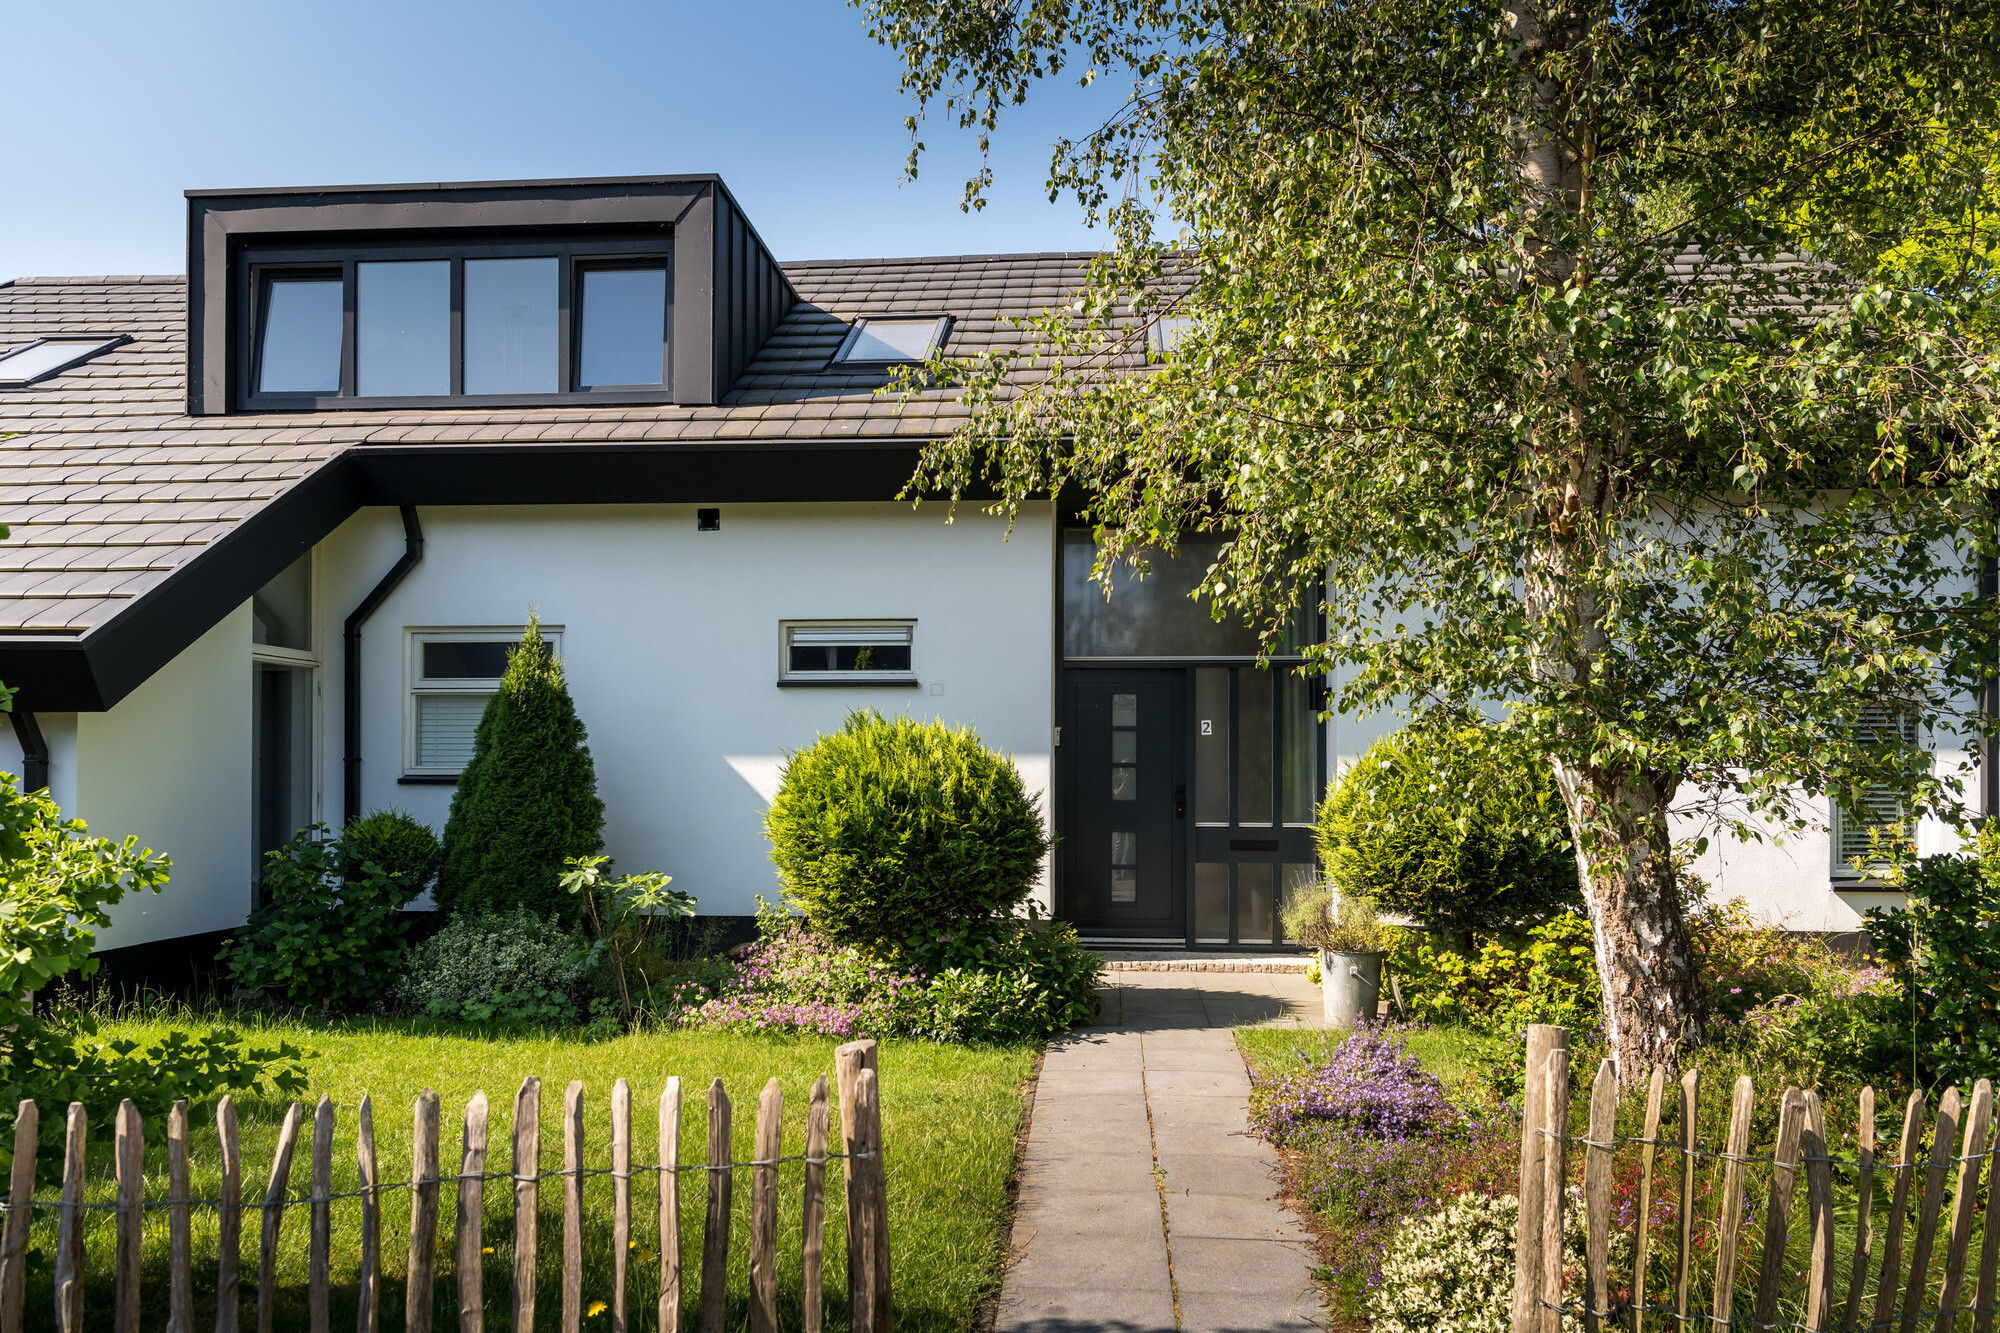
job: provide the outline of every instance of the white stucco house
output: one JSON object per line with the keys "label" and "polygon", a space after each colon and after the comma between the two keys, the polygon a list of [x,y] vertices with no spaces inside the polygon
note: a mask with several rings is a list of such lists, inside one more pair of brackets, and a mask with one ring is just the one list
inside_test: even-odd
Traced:
{"label": "white stucco house", "polygon": [[[776,885],[760,823],[783,757],[861,705],[970,723],[1041,791],[1058,845],[1043,888],[1047,908],[1103,942],[1274,947],[1275,903],[1312,862],[1308,823],[1328,776],[1393,723],[1383,718],[1319,717],[1321,685],[1282,660],[1260,668],[1253,639],[1185,600],[1205,547],[1106,600],[1087,582],[1091,534],[1053,501],[1016,524],[897,500],[921,446],[964,418],[948,388],[905,402],[878,392],[897,363],[1019,338],[1009,321],[1059,303],[1088,256],[1049,254],[777,263],[716,176],[190,193],[187,277],[18,278],[0,292],[0,656],[0,679],[21,690],[0,761],[105,835],[133,834],[176,864],[169,890],[122,904],[105,950],[168,972],[241,923],[256,900],[259,857],[306,823],[397,805],[441,827],[486,694],[532,609],[559,645],[608,808],[607,849],[624,868],[666,870],[714,916],[746,916]],[[1880,895],[1851,877],[1823,838],[1712,852],[1702,868],[1721,890],[1801,929],[1850,931]]]}

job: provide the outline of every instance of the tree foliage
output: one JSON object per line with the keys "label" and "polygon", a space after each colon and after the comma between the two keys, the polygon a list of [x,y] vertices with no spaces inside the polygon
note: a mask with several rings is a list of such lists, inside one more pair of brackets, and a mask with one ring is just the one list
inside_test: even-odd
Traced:
{"label": "tree foliage", "polygon": [[472,757],[459,779],[446,825],[435,897],[447,912],[552,914],[568,925],[577,922],[579,901],[561,886],[565,860],[601,852],[604,811],[584,728],[568,692],[561,668],[533,615],[521,641],[511,652],[501,683],[478,723]]}
{"label": "tree foliage", "polygon": [[[1946,286],[1797,255],[1803,240],[1882,231],[1881,179],[1907,182],[1917,214],[1943,216],[1976,179],[1967,145],[1992,132],[2000,30],[1987,0],[1858,6],[1819,0],[1028,0],[1008,6],[857,0],[905,63],[904,87],[919,104],[985,136],[1046,78],[1121,79],[1131,96],[1108,122],[1056,148],[1049,183],[1107,222],[1116,241],[1024,348],[1001,348],[956,367],[974,419],[925,458],[915,488],[959,496],[990,484],[1006,508],[1074,486],[1110,563],[1206,530],[1231,535],[1199,594],[1274,629],[1295,589],[1325,581],[1330,636],[1315,653],[1341,684],[1337,707],[1440,717],[1496,702],[1523,743],[1550,761],[1583,855],[1609,1032],[1626,1077],[1698,1040],[1698,997],[1671,868],[1668,810],[1699,809],[1746,837],[1804,822],[1803,796],[1890,787],[1926,809],[1957,810],[1956,775],[1913,764],[1870,711],[1886,705],[1939,725],[1978,726],[1971,699],[1994,662],[1995,613],[1966,572],[1995,551],[1990,510],[2000,366],[1983,331],[1993,294],[1986,251],[1961,243],[1950,259],[1973,278]],[[1143,374],[1146,322],[1173,313],[1193,321],[1178,349]]]}

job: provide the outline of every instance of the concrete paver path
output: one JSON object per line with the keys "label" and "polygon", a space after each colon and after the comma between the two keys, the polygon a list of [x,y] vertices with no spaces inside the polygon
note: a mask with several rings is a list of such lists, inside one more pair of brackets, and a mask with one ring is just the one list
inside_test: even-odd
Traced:
{"label": "concrete paver path", "polygon": [[1245,1133],[1249,1080],[1230,1027],[1252,1022],[1318,1022],[1319,991],[1299,974],[1107,973],[1102,1023],[1052,1043],[1037,1087],[1013,1232],[1013,1251],[1000,1296],[996,1333],[1258,1333],[1312,1329],[1323,1322],[1307,1236],[1280,1201],[1274,1150]]}

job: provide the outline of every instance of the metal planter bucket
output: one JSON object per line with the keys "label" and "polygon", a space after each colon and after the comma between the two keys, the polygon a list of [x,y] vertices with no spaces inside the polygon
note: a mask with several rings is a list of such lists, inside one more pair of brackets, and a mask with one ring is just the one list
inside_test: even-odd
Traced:
{"label": "metal planter bucket", "polygon": [[1329,1027],[1353,1028],[1358,1018],[1373,1023],[1378,1012],[1383,953],[1349,953],[1321,950],[1324,1020]]}

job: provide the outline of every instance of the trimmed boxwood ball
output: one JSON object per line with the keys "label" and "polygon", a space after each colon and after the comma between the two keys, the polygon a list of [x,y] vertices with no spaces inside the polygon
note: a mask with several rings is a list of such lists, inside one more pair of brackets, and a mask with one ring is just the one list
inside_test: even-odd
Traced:
{"label": "trimmed boxwood ball", "polygon": [[841,729],[788,756],[782,780],[765,820],[778,873],[790,901],[805,913],[812,932],[837,943],[880,946],[916,943],[1015,909],[1031,892],[1049,845],[1040,815],[1012,761],[985,748],[972,730],[860,710],[850,714]]}
{"label": "trimmed boxwood ball", "polygon": [[346,862],[342,872],[345,878],[356,878],[364,864],[372,862],[399,883],[416,893],[428,886],[436,874],[441,856],[441,844],[435,832],[405,811],[393,808],[371,811],[347,824],[342,832],[341,843]]}
{"label": "trimmed boxwood ball", "polygon": [[1323,802],[1317,825],[1318,850],[1329,882],[1342,893],[1368,896],[1385,912],[1411,917],[1463,948],[1471,933],[1531,926],[1582,902],[1566,814],[1549,766],[1496,726],[1472,725],[1441,733],[1407,731],[1379,740],[1349,769]]}
{"label": "trimmed boxwood ball", "polygon": [[521,641],[511,652],[506,671],[476,730],[473,754],[457,785],[443,837],[443,857],[435,893],[439,906],[448,913],[527,913],[558,918],[565,926],[574,924],[579,911],[577,899],[560,886],[564,859],[600,853],[605,806],[599,796],[586,732],[568,692],[560,665],[541,636],[538,618],[532,616]]}

